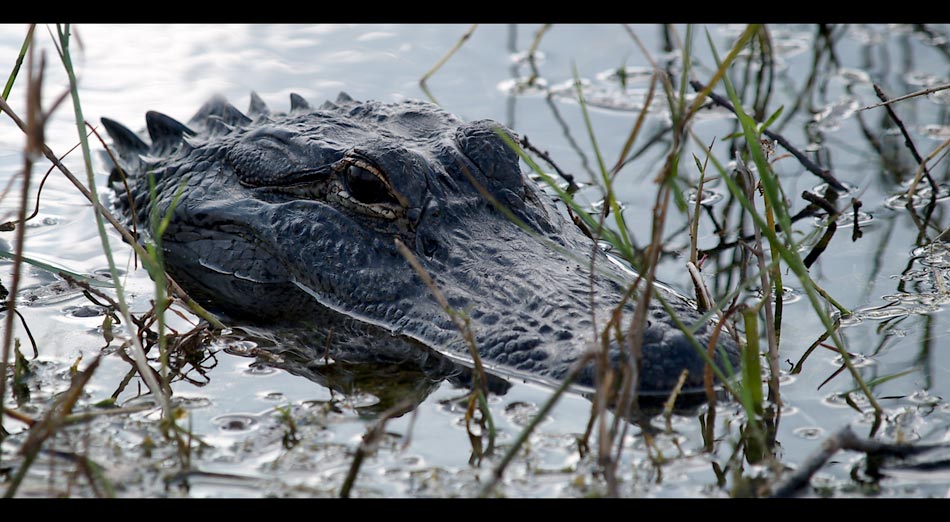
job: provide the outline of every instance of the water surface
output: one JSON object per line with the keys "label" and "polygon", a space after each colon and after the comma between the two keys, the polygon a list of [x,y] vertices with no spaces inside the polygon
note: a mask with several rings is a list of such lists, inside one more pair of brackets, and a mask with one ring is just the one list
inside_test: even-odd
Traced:
{"label": "water surface", "polygon": [[[768,26],[776,59],[769,112],[786,107],[774,128],[828,168],[862,200],[863,237],[854,242],[846,223],[810,271],[816,282],[857,315],[845,320],[841,335],[886,413],[878,430],[859,393],[849,405],[840,395],[856,387],[846,371],[825,383],[842,365],[837,353],[819,347],[794,376],[789,372],[824,328],[805,298],[788,300],[781,344],[783,409],[775,437],[776,462],[795,468],[843,425],[886,442],[937,443],[950,441],[950,376],[947,248],[938,234],[947,227],[946,202],[938,202],[925,227],[920,214],[895,201],[916,167],[884,110],[856,111],[877,102],[872,82],[893,97],[950,81],[949,27],[855,26],[834,28],[832,53],[815,26]],[[532,71],[523,58],[538,26],[482,25],[421,90],[418,79],[467,31],[468,25],[180,25],[80,25],[75,53],[84,113],[91,123],[105,116],[141,129],[146,110],[157,110],[184,121],[210,96],[221,93],[242,109],[254,90],[273,108],[287,108],[291,91],[317,104],[343,90],[356,99],[431,99],[466,120],[495,119],[525,135],[584,183],[596,174],[597,158],[571,83],[575,72],[583,80],[597,145],[612,165],[644,103],[652,67],[621,25],[554,25],[539,45],[537,83],[523,83]],[[65,430],[46,446],[62,453],[43,452],[18,494],[24,496],[95,496],[87,481],[71,475],[76,463],[61,454],[84,455],[99,465],[119,496],[337,496],[357,449],[389,393],[407,393],[412,387],[339,389],[260,364],[241,343],[212,342],[214,355],[173,385],[175,399],[188,413],[181,423],[205,443],[185,466],[157,427],[158,409],[100,419]],[[500,451],[476,464],[465,427],[464,388],[438,383],[412,413],[391,420],[375,454],[363,462],[353,496],[472,496],[552,390],[516,381],[506,394],[489,397]],[[646,438],[640,426],[629,427],[619,469],[623,496],[727,496],[741,493],[739,477],[775,479],[780,470],[745,463],[733,455],[744,421],[740,407],[727,403],[718,405],[713,450],[705,452],[701,424],[710,417],[704,407],[653,423],[660,431]],[[57,277],[31,268],[21,283],[24,315],[40,348],[26,413],[39,416],[48,400],[68,387],[69,368],[80,359],[80,368],[103,350],[102,317],[82,313],[91,303],[76,290],[56,291]],[[585,431],[591,408],[588,399],[570,394],[557,405],[516,459],[496,493],[514,497],[600,496],[608,492],[593,455],[580,455],[576,438]],[[90,206],[55,172],[44,190],[40,214],[28,227],[25,251],[30,257],[84,274],[107,273]],[[948,496],[950,483],[942,452],[930,456],[926,470],[912,462],[892,463],[882,477],[867,477],[863,455],[846,451],[822,468],[804,494],[842,496]],[[653,135],[661,136],[623,169],[616,187],[637,241],[644,244],[656,192],[655,178],[667,152],[669,117],[661,96],[651,106],[636,151]],[[949,90],[894,105],[924,156],[950,136]],[[680,253],[689,239],[680,229],[686,218],[672,215],[659,277],[684,292],[691,290]],[[713,154],[724,164],[731,160],[726,138],[736,130],[735,120],[722,109],[705,109],[692,127],[700,143],[718,142]],[[743,27],[710,25],[695,28],[694,75],[707,81],[716,64],[703,37],[707,30],[722,57]],[[80,403],[87,407],[114,394],[130,366],[115,355],[105,358]],[[793,212],[806,206],[798,195],[822,183],[791,157],[775,163]],[[112,234],[135,311],[147,311],[153,286],[143,270],[132,268],[130,250]],[[0,123],[0,182],[6,184],[20,170],[23,137],[5,116]],[[676,74],[683,69],[679,53],[669,51],[660,26],[632,26],[655,61]],[[50,147],[60,155],[76,143],[76,128],[68,102],[56,112],[45,134]],[[44,98],[50,104],[66,85],[44,27],[35,34],[49,61]],[[28,432],[22,423],[4,420],[3,466],[20,462],[16,452]],[[11,67],[27,28],[0,25],[0,57]],[[149,404],[136,377],[117,396],[120,405]],[[714,292],[725,293],[736,281],[726,274],[708,281]],[[18,201],[9,195],[0,201],[1,220],[11,219]],[[715,247],[717,240],[708,221],[701,229],[700,248]],[[9,101],[22,114],[24,82],[18,80]],[[938,183],[948,184],[947,160],[931,170]],[[806,219],[796,226],[802,238],[820,226]],[[602,197],[590,187],[579,194],[590,205]],[[289,444],[287,417],[294,419],[298,444]],[[789,272],[785,283],[800,297],[800,284]],[[65,163],[82,173],[82,160],[74,154]],[[3,233],[3,246],[12,250],[13,233]],[[8,283],[11,265],[4,263],[0,278]],[[683,165],[683,176],[697,177],[695,167]],[[721,183],[708,188],[721,197],[727,194]],[[184,319],[172,317],[174,327],[188,329]],[[96,183],[106,193],[102,165]],[[720,255],[709,262],[720,267],[729,261]],[[712,207],[721,214],[725,197]]]}

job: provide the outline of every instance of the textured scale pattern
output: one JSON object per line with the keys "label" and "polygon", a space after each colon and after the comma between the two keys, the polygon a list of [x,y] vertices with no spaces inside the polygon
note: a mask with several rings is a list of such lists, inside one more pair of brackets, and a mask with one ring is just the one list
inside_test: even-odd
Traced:
{"label": "textured scale pattern", "polygon": [[[111,120],[103,119],[128,179],[130,195],[113,176],[117,206],[130,220],[133,216],[148,229],[150,215],[173,214],[162,240],[168,272],[195,298],[220,314],[264,324],[298,325],[312,329],[320,340],[335,326],[374,332],[379,343],[364,334],[334,337],[335,358],[353,361],[427,359],[433,351],[466,364],[469,352],[455,326],[396,248],[396,238],[410,248],[454,308],[467,314],[483,361],[496,373],[555,381],[563,378],[585,350],[591,349],[594,327],[601,328],[610,308],[618,304],[631,277],[598,253],[599,274],[593,280],[597,325],[593,323],[589,261],[592,243],[556,209],[556,203],[521,172],[518,158],[498,133],[511,132],[490,121],[464,122],[435,106],[414,100],[392,104],[355,101],[345,94],[314,109],[305,99],[293,94],[289,114],[272,112],[255,93],[246,115],[219,97],[210,100],[185,124],[154,111],[146,114],[147,139]],[[703,361],[659,304],[653,304],[644,341],[640,392],[661,394],[672,389],[683,368],[690,369],[686,389],[701,387]],[[686,299],[658,287],[686,325],[697,322],[700,316]],[[735,368],[739,359],[735,342],[725,333],[719,337],[721,351]],[[483,192],[508,209],[534,233],[519,228],[491,203]],[[578,384],[594,385],[594,367],[584,368]],[[712,328],[703,323],[694,334],[706,344]],[[616,365],[624,352],[614,344],[608,356]],[[148,174],[155,176],[156,198],[150,200]],[[633,305],[626,306],[624,324],[628,324]]]}

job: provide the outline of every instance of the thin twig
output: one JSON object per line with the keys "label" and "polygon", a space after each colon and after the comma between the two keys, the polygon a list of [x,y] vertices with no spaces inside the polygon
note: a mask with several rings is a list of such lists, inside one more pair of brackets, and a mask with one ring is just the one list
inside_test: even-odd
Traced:
{"label": "thin twig", "polygon": [[825,465],[827,461],[839,451],[846,450],[861,452],[865,453],[869,456],[890,456],[901,458],[915,455],[936,449],[946,448],[950,447],[946,444],[916,445],[904,445],[890,444],[868,439],[860,438],[854,434],[850,426],[846,425],[823,442],[821,448],[813,454],[790,476],[775,489],[772,496],[781,498],[792,497],[799,491],[807,486],[812,476]]}
{"label": "thin twig", "polygon": [[[823,209],[828,215],[827,221],[828,221],[827,227],[821,238],[815,244],[803,260],[805,267],[810,268],[811,266],[826,249],[837,230],[837,220],[841,212],[828,200],[812,192],[805,190],[802,194],[802,198],[810,203]],[[829,192],[830,195],[835,192]]]}
{"label": "thin twig", "polygon": [[439,304],[452,320],[463,336],[470,351],[475,369],[475,378],[481,391],[487,396],[488,392],[486,375],[477,348],[471,328],[458,312],[452,309],[444,295],[421,264],[418,259],[398,237],[393,240],[398,251],[406,260],[432,293]]}
{"label": "thin twig", "polygon": [[856,111],[857,112],[871,109],[892,104],[893,103],[901,101],[915,97],[929,94],[943,90],[950,89],[950,83],[948,83],[918,91],[895,98],[891,98],[879,103],[861,108]]}
{"label": "thin twig", "polygon": [[[778,143],[790,153],[808,170],[829,184],[836,190],[843,192],[846,190],[845,186],[839,181],[828,171],[820,167],[812,161],[803,153],[786,140],[783,136],[768,129],[765,129],[761,132]],[[709,91],[709,97],[717,104],[735,113],[735,109],[731,103],[721,96],[715,93]],[[701,92],[705,87],[699,82],[691,80],[690,84],[697,92]]]}
{"label": "thin twig", "polygon": [[[885,107],[890,118],[897,126],[905,140],[905,144],[917,163],[923,170],[924,175],[927,179],[931,187],[930,202],[931,205],[935,204],[939,189],[935,181],[926,166],[925,162],[919,153],[909,133],[901,120],[890,105],[886,105]],[[888,97],[878,85],[873,85],[876,95],[883,101],[887,101]],[[914,190],[916,189],[916,178],[915,181],[908,190],[907,205],[912,206],[913,204],[912,198]]]}
{"label": "thin twig", "polygon": [[347,475],[341,488],[340,495],[341,498],[349,498],[354,483],[362,463],[364,459],[372,453],[375,449],[384,432],[385,426],[388,421],[393,418],[401,415],[413,408],[413,402],[409,399],[404,399],[394,405],[381,414],[379,418],[369,429],[363,437],[361,442],[357,449]]}
{"label": "thin twig", "polygon": [[545,33],[549,30],[552,24],[548,23],[542,25],[537,31],[530,47],[528,51],[528,56],[533,57],[536,53],[539,46],[542,38]]}
{"label": "thin twig", "polygon": [[478,25],[477,22],[470,27],[445,55],[440,58],[435,65],[422,76],[420,80],[420,85],[425,86],[428,79],[452,57],[471,36]]}
{"label": "thin twig", "polygon": [[[46,182],[52,172],[57,168],[53,164],[46,172],[41,180],[37,190],[34,207],[32,213],[23,220],[23,222],[17,221],[11,221],[2,224],[3,230],[12,230],[16,223],[24,223],[34,218],[39,214],[41,195]],[[75,145],[59,158],[61,161],[73,151],[81,145],[78,143]]]}
{"label": "thin twig", "polygon": [[550,157],[548,153],[539,149],[530,143],[527,136],[522,136],[520,142],[522,148],[532,151],[547,163],[556,171],[558,175],[568,183],[567,191],[570,195],[576,192],[579,188],[574,179],[574,176],[561,170],[557,165]]}
{"label": "thin twig", "polygon": [[[24,162],[20,204],[18,211],[18,219],[21,223],[26,215],[30,189],[30,179],[33,167],[33,160],[43,139],[43,127],[47,118],[42,111],[41,100],[43,73],[45,62],[45,54],[40,57],[39,67],[34,69],[33,62],[34,51],[32,46],[28,54],[27,115],[29,127],[33,131],[27,133],[23,156]],[[2,355],[0,355],[0,409],[4,401],[7,370],[13,336],[14,315],[18,315],[16,311],[16,300],[22,273],[24,240],[26,227],[17,227],[14,263],[9,291],[4,307],[7,311],[4,321],[4,329],[2,341]],[[0,428],[2,428],[2,417],[0,417]]]}
{"label": "thin twig", "polygon": [[[13,313],[18,316],[23,327],[31,343],[33,354],[34,359],[38,357],[38,350],[36,342],[34,337],[25,319],[22,315],[18,310],[12,310]],[[0,308],[0,312],[7,311],[6,307]]]}

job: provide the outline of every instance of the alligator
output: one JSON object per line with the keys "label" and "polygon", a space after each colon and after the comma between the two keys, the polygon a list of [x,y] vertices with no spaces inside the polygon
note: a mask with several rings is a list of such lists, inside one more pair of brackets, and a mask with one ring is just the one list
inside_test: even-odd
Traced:
{"label": "alligator", "polygon": [[[137,133],[109,118],[101,119],[113,142],[115,162],[111,177],[114,205],[129,222],[137,222],[140,241],[150,240],[162,218],[168,219],[160,242],[167,271],[192,298],[220,316],[262,325],[296,325],[320,333],[337,361],[445,360],[471,368],[470,345],[447,310],[465,320],[482,362],[491,374],[552,384],[563,382],[575,364],[574,385],[589,389],[597,384],[596,364],[578,364],[616,307],[627,326],[636,305],[624,295],[637,274],[608,255],[566,217],[559,201],[521,170],[519,156],[510,144],[518,136],[493,120],[464,121],[430,103],[411,100],[389,103],[354,100],[344,93],[316,108],[300,96],[292,93],[289,112],[274,112],[253,92],[248,112],[243,113],[220,96],[213,97],[186,124],[152,110],[145,115],[147,132]],[[640,395],[667,395],[686,368],[685,392],[703,390],[704,359],[673,318],[690,327],[699,346],[707,346],[716,328],[685,298],[659,283],[655,288],[673,314],[653,298],[643,334],[638,383]],[[739,366],[738,341],[724,331],[718,337],[715,361],[725,371]],[[616,367],[629,358],[622,342],[606,341],[606,360]],[[315,356],[323,356],[323,344],[316,343]],[[440,305],[432,286],[445,297]]]}

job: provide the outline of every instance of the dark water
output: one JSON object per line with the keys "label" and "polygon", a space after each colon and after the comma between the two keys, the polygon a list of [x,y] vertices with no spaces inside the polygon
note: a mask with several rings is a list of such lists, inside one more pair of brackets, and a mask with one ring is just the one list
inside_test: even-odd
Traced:
{"label": "dark water", "polygon": [[[840,396],[857,386],[846,371],[826,382],[842,365],[836,352],[820,348],[808,357],[798,375],[789,373],[824,328],[806,299],[792,299],[786,304],[780,355],[783,401],[773,460],[753,465],[734,454],[746,418],[737,404],[719,404],[715,418],[715,444],[706,452],[700,426],[709,413],[702,408],[654,421],[659,433],[645,438],[641,427],[630,426],[618,470],[621,496],[727,496],[740,493],[744,479],[776,480],[782,466],[797,467],[830,435],[848,424],[860,435],[894,443],[944,443],[950,441],[950,342],[945,304],[950,300],[950,255],[941,233],[948,225],[946,202],[940,201],[928,216],[894,201],[917,168],[883,109],[856,110],[877,102],[872,81],[893,97],[950,81],[950,28],[875,25],[833,28],[830,48],[816,26],[769,26],[775,64],[767,115],[785,106],[774,128],[828,168],[862,200],[863,237],[854,242],[845,224],[810,271],[816,282],[856,315],[843,321],[842,338],[885,412],[878,428],[865,398],[853,392],[851,405]],[[210,95],[221,93],[243,108],[252,89],[273,107],[286,107],[292,91],[318,103],[342,90],[359,99],[431,98],[466,120],[493,118],[526,135],[581,181],[591,180],[598,162],[571,84],[574,67],[583,82],[597,144],[608,164],[614,163],[645,101],[651,66],[622,25],[554,25],[541,40],[537,84],[520,82],[533,72],[523,59],[538,26],[483,25],[428,83],[430,94],[421,91],[418,80],[469,27],[464,25],[361,26],[78,26],[82,46],[77,63],[84,113],[91,122],[105,115],[138,129],[151,108],[185,121]],[[118,496],[337,496],[362,438],[384,404],[412,391],[414,386],[340,385],[341,375],[320,383],[255,363],[248,343],[215,342],[214,355],[173,385],[174,397],[187,413],[180,422],[206,445],[193,450],[187,466],[158,428],[159,411],[144,398],[137,377],[117,394],[120,406],[146,405],[141,412],[103,417],[62,431],[41,455],[18,493],[23,496],[96,495],[70,455],[83,455],[99,465]],[[353,496],[475,496],[502,454],[550,394],[548,389],[516,382],[505,395],[489,397],[501,451],[473,466],[461,390],[442,382],[411,413],[390,421],[375,454],[363,462]],[[56,291],[56,277],[32,268],[22,282],[25,315],[39,347],[29,399],[19,410],[39,417],[55,395],[67,389],[70,365],[86,365],[103,347],[102,316],[85,317],[86,298],[76,291]],[[608,490],[593,455],[580,456],[576,439],[586,429],[591,403],[570,395],[559,403],[515,460],[496,492],[511,497],[604,495]],[[88,275],[107,271],[89,205],[56,173],[45,189],[39,216],[27,229],[26,252],[30,257]],[[948,496],[950,489],[945,450],[914,460],[887,463],[880,478],[868,476],[863,454],[843,451],[814,477],[806,495],[859,496]],[[617,185],[628,224],[648,224],[657,188],[653,182],[669,147],[667,102],[657,94],[634,151],[656,134],[660,137],[622,170]],[[897,103],[895,107],[924,157],[950,137],[950,90]],[[722,57],[744,27],[710,25],[694,28],[693,74],[706,81],[715,69],[706,30]],[[685,292],[690,289],[679,252],[688,244],[680,214],[669,220],[660,278]],[[719,108],[701,111],[692,128],[701,144],[716,139],[715,158],[730,161],[727,136],[736,131],[735,120]],[[114,355],[105,358],[79,404],[86,408],[118,391],[130,366]],[[806,206],[799,194],[822,183],[791,157],[775,163],[793,212]],[[22,136],[6,117],[0,118],[0,179],[5,185],[21,167]],[[142,270],[132,271],[129,249],[112,235],[135,311],[147,310],[153,286]],[[654,60],[677,75],[683,69],[679,52],[667,52],[665,34],[658,26],[632,26]],[[75,143],[76,130],[68,103],[57,111],[46,132],[49,146],[60,155]],[[17,452],[27,433],[25,425],[5,418],[0,470],[20,462]],[[11,68],[26,27],[0,25],[0,58]],[[44,95],[51,102],[66,84],[59,67],[50,65]],[[737,282],[725,270],[708,281],[714,291],[725,293]],[[732,76],[753,106],[755,79],[742,77],[743,66]],[[950,169],[945,158],[930,169],[945,191]],[[18,202],[10,194],[0,202],[2,221],[11,218]],[[796,225],[799,239],[815,233],[819,226],[809,218]],[[701,249],[717,245],[710,222],[703,223]],[[22,112],[23,83],[18,81],[9,101]],[[287,449],[288,417],[293,419],[299,443]],[[579,194],[588,205],[602,198],[594,187]],[[726,255],[711,258],[709,274],[729,263]],[[800,297],[802,285],[788,272],[784,283]],[[52,50],[44,27],[37,29],[38,46]],[[639,244],[646,242],[646,228],[631,227]],[[682,164],[681,175],[696,179],[696,167]],[[13,234],[2,233],[3,248],[12,250]],[[187,321],[172,315],[173,327],[187,330]],[[81,173],[78,154],[66,163]],[[728,194],[722,184],[710,188],[722,197]],[[9,282],[9,265],[4,264],[0,278]],[[625,68],[625,84],[617,80],[617,69]],[[721,215],[726,197],[712,208]]]}

